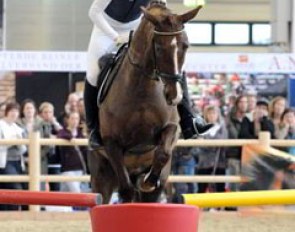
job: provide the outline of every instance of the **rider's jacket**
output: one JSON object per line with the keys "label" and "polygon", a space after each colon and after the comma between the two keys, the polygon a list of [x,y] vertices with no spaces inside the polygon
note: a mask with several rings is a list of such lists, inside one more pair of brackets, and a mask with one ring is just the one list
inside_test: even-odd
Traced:
{"label": "rider's jacket", "polygon": [[141,15],[141,11],[140,7],[143,6],[147,6],[150,1],[151,0],[112,0],[109,4],[105,10],[106,14],[113,19],[124,23],[132,21],[138,19]]}
{"label": "rider's jacket", "polygon": [[150,0],[94,0],[89,10],[89,16],[94,25],[96,29],[95,34],[101,34],[97,29],[102,32],[106,35],[113,39],[115,39],[119,36],[118,32],[120,29],[131,30],[135,28],[139,23],[140,18],[141,14],[140,6],[147,6]]}

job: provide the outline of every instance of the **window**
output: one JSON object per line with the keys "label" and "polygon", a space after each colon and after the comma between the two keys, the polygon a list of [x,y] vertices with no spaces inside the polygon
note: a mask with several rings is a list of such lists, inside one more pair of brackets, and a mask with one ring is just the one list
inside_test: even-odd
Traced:
{"label": "window", "polygon": [[254,23],[252,26],[252,43],[255,45],[266,45],[270,44],[271,40],[271,28],[270,24],[264,24]]}
{"label": "window", "polygon": [[250,33],[250,28],[249,24],[229,23],[216,23],[215,26],[215,44],[220,45],[224,44],[225,45],[244,45],[249,44],[250,40],[249,31]]}
{"label": "window", "polygon": [[188,23],[185,25],[185,29],[187,33],[190,44],[212,44],[212,24],[208,23]]}
{"label": "window", "polygon": [[219,22],[215,21],[205,22],[200,22],[194,21],[186,24],[185,29],[187,33],[189,41],[191,45],[208,46],[224,45],[225,46],[268,46],[271,42],[271,27],[270,23],[266,22]]}

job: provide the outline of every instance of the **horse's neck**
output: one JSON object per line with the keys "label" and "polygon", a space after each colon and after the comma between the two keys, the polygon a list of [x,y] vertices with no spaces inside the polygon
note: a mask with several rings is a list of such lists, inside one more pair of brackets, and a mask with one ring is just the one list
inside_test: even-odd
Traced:
{"label": "horse's neck", "polygon": [[153,50],[152,37],[153,33],[152,31],[153,29],[151,25],[147,23],[142,23],[139,27],[134,34],[130,48],[130,58],[137,68],[143,69],[145,72],[145,74],[152,74],[154,69]]}

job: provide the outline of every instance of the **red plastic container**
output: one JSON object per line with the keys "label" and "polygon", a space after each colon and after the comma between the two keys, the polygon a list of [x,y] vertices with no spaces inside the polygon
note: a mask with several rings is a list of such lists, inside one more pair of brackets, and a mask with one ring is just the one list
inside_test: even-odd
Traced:
{"label": "red plastic container", "polygon": [[198,227],[199,211],[198,207],[192,206],[173,204],[160,204],[156,203],[146,204],[137,204],[132,204],[104,205],[93,207],[91,211],[92,232],[97,232],[197,232]]}

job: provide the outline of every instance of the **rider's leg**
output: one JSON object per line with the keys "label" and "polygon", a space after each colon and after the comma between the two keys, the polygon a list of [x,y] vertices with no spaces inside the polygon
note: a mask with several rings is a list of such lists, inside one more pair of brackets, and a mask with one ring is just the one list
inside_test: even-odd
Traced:
{"label": "rider's leg", "polygon": [[98,62],[99,58],[103,56],[108,50],[107,49],[115,42],[107,36],[98,34],[93,32],[91,36],[88,48],[87,55],[87,67],[85,84],[84,91],[84,95],[86,122],[88,130],[89,136],[89,146],[94,149],[98,148],[102,145],[102,141],[100,133],[99,120],[99,111],[97,103],[98,88],[97,83],[100,70],[98,66]]}
{"label": "rider's leg", "polygon": [[207,124],[200,114],[196,113],[195,114],[191,108],[191,102],[188,94],[188,90],[187,83],[185,75],[184,76],[182,83],[181,83],[183,91],[183,98],[179,105],[178,106],[178,111],[180,118],[180,124],[182,132],[184,139],[188,139],[196,137],[201,134],[203,134],[209,130],[212,126],[212,124]]}
{"label": "rider's leg", "polygon": [[97,102],[98,88],[90,84],[87,79],[85,80],[84,95],[85,112],[86,120],[86,124],[88,129],[89,137],[89,145],[91,148],[95,149],[99,148],[102,144],[102,140],[100,135],[99,126],[99,115],[98,111]]}

